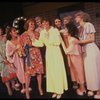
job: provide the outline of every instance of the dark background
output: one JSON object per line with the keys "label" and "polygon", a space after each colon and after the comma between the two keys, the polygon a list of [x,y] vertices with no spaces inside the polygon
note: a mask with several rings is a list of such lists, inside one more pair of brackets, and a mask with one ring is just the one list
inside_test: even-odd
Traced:
{"label": "dark background", "polygon": [[7,24],[13,25],[12,24],[13,20],[17,17],[19,16],[23,16],[22,5],[22,3],[17,2],[19,3],[15,2],[0,2],[0,26]]}

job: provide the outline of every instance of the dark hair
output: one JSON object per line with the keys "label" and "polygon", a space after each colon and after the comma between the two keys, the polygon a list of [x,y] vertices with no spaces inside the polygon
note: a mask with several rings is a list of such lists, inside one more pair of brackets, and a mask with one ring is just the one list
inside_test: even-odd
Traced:
{"label": "dark hair", "polygon": [[79,39],[78,36],[78,29],[76,25],[72,23],[68,23],[66,26],[66,27],[68,30],[68,32],[71,36],[76,38]]}
{"label": "dark hair", "polygon": [[7,40],[11,40],[12,38],[11,34],[9,33],[13,30],[11,29],[17,29],[14,27],[10,27],[8,31],[6,36]]}
{"label": "dark hair", "polygon": [[30,22],[34,22],[34,23],[36,27],[36,23],[34,18],[29,18],[24,25],[24,29],[27,30],[28,30],[29,24]]}
{"label": "dark hair", "polygon": [[58,17],[54,19],[54,21],[58,19],[59,20],[62,22],[62,19]]}
{"label": "dark hair", "polygon": [[68,16],[64,16],[63,20],[68,20],[66,21],[70,22],[74,23],[74,20],[72,16],[66,15]]}
{"label": "dark hair", "polygon": [[44,21],[49,22],[50,27],[52,24],[51,20],[47,19],[49,18],[43,17],[41,21],[42,24]]}

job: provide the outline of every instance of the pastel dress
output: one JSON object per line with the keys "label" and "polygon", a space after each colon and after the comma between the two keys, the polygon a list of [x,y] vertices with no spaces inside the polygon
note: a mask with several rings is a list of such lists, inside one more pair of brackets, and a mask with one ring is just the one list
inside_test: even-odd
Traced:
{"label": "pastel dress", "polygon": [[39,40],[35,40],[35,41],[33,40],[32,44],[35,46],[43,47],[45,44],[46,48],[46,56],[45,54],[46,62],[46,91],[49,92],[61,94],[65,91],[63,90],[68,90],[68,85],[66,73],[65,68],[64,62],[60,47],[61,42],[59,36],[60,38],[60,34],[59,32],[56,28],[52,27],[51,27],[48,32],[45,29],[41,31]]}
{"label": "pastel dress", "polygon": [[[83,45],[83,49],[82,47],[83,53],[84,63],[85,73],[87,88],[89,90],[95,91],[100,89],[100,51],[96,44],[93,42]],[[85,23],[83,32],[83,36],[80,38],[83,40],[87,39],[88,37],[87,35],[90,33],[96,34],[94,33],[96,32],[94,27],[93,24],[89,23],[91,22],[86,22],[88,23]]]}
{"label": "pastel dress", "polygon": [[[7,40],[7,43],[6,43],[6,56],[7,56],[7,60],[11,63],[14,64],[15,67],[16,69],[16,74],[17,74],[17,77],[19,81],[21,84],[24,84],[25,83],[25,77],[24,77],[24,63],[23,63],[23,58],[20,57],[17,51],[15,52],[16,49],[16,45],[12,43],[11,41]],[[15,52],[15,53],[14,52]]]}
{"label": "pastel dress", "polygon": [[67,48],[68,63],[69,65],[71,76],[72,81],[75,81],[80,84],[84,84],[85,80],[84,67],[84,65],[82,55],[82,49],[78,42],[79,42],[79,40],[73,37],[69,37],[71,38],[67,38],[65,41],[68,47]]}
{"label": "pastel dress", "polygon": [[6,64],[3,62],[6,57],[6,45],[5,41],[2,40],[4,39],[0,40],[0,68],[2,80],[3,84],[4,83],[13,79],[16,79],[17,75],[16,77],[16,71],[13,65],[9,64],[11,63]]}

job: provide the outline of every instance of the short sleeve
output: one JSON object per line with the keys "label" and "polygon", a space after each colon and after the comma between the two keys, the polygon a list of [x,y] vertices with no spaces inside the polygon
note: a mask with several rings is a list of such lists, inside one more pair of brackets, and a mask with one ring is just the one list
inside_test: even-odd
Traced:
{"label": "short sleeve", "polygon": [[96,31],[93,24],[91,23],[86,23],[85,27],[84,25],[84,30],[86,34],[91,33],[95,33]]}

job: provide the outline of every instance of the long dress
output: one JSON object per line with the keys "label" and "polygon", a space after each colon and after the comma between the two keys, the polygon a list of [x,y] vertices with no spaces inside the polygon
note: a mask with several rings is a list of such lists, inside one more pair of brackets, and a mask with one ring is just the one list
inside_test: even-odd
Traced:
{"label": "long dress", "polygon": [[[85,69],[85,73],[86,79],[87,89],[90,90],[95,91],[100,89],[100,51],[96,44],[93,42],[91,43],[90,43],[83,45],[83,50],[82,48],[83,52],[84,64]],[[85,22],[84,28],[83,35],[81,39],[85,40],[86,39],[89,37],[87,36],[89,33],[93,33],[94,34],[96,32],[94,27],[93,24],[92,24],[88,22],[86,24]]]}
{"label": "long dress", "polygon": [[31,43],[35,46],[38,46],[43,47],[45,44],[46,48],[46,88],[47,92],[51,92],[61,94],[65,91],[63,90],[68,90],[68,85],[66,73],[65,68],[64,62],[60,47],[60,37],[59,39],[60,34],[58,30],[52,27],[51,27],[48,32],[45,30],[43,30],[41,31],[39,40],[35,40],[35,41]]}
{"label": "long dress", "polygon": [[2,61],[6,58],[6,45],[5,41],[2,40],[4,39],[0,40],[0,68],[1,72],[2,82],[4,83],[11,80],[11,79],[15,79],[17,76],[16,75],[16,71],[13,65],[9,64],[11,63],[6,64]]}
{"label": "long dress", "polygon": [[[33,46],[29,48],[30,61],[30,65],[32,69],[29,70],[28,67],[27,63],[27,59],[26,58],[26,63],[25,64],[26,68],[25,68],[27,73],[28,70],[28,73],[32,74],[30,75],[44,74],[43,62],[42,61],[41,53],[39,49],[39,48]],[[22,46],[24,46],[25,47],[27,39],[28,38],[30,38],[27,32],[27,31],[23,33],[21,37],[22,42]],[[34,34],[33,34],[31,38],[32,38]]]}
{"label": "long dress", "polygon": [[[14,44],[10,41],[8,40],[6,44],[6,52],[7,60],[11,63],[13,63],[16,69],[16,71],[17,77],[20,83],[23,84],[25,83],[24,70],[23,58],[21,58],[18,54],[18,52],[15,52],[14,55],[13,53],[14,52],[16,48],[15,44]],[[12,53],[13,54],[13,55],[12,57]]]}
{"label": "long dress", "polygon": [[[70,39],[69,37],[67,41],[67,38],[66,41],[65,41],[68,46],[67,49],[68,56],[67,54],[68,58],[68,62],[71,74],[72,81],[75,81],[80,84],[84,84],[85,80],[84,69],[84,65],[82,55],[82,51],[81,47],[78,43],[78,40],[76,38],[72,37],[70,37]],[[68,43],[66,42],[68,41]]]}

